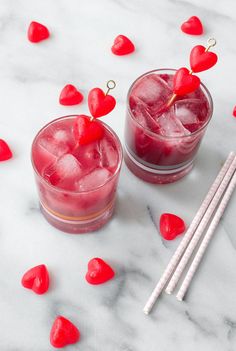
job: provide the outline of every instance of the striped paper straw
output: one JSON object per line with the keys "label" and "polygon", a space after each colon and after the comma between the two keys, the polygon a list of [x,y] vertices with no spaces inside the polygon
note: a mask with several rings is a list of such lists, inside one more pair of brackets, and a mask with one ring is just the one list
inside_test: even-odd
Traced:
{"label": "striped paper straw", "polygon": [[208,229],[204,238],[200,246],[199,247],[194,259],[191,264],[184,280],[176,296],[178,300],[182,301],[187,291],[196,271],[207,248],[212,238],[216,228],[225,210],[233,192],[236,185],[236,171],[233,177],[230,182],[228,187],[218,208]]}
{"label": "striped paper straw", "polygon": [[205,212],[215,194],[227,171],[235,156],[234,152],[230,152],[228,157],[211,187],[209,191],[196,214],[192,222],[183,238],[168,264],[160,279],[152,293],[149,298],[143,310],[144,314],[149,314],[154,305],[172,274],[175,268],[186,248],[193,235]]}

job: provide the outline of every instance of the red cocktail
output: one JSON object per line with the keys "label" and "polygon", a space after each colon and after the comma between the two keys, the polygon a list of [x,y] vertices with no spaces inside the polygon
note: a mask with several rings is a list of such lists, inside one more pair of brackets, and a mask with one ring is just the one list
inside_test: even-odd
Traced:
{"label": "red cocktail", "polygon": [[132,85],[128,94],[128,109],[126,118],[125,135],[125,161],[130,170],[137,176],[146,181],[153,183],[167,183],[175,181],[181,178],[189,172],[192,168],[194,159],[207,126],[212,115],[213,107],[211,96],[206,88],[203,84],[194,92],[184,95],[176,97],[175,101],[168,107],[168,103],[173,93],[173,77],[176,70],[166,69],[161,69],[146,73],[137,79]]}
{"label": "red cocktail", "polygon": [[122,151],[119,139],[112,129],[104,123],[100,121],[95,123],[101,123],[104,128],[104,134],[102,139],[91,142],[85,145],[78,145],[73,132],[74,124],[77,116],[67,116],[54,120],[41,129],[34,139],[32,147],[32,163],[34,168],[40,201],[41,209],[44,215],[49,222],[60,230],[73,233],[79,233],[91,231],[98,229],[107,222],[113,213],[116,191],[120,170],[122,158]]}

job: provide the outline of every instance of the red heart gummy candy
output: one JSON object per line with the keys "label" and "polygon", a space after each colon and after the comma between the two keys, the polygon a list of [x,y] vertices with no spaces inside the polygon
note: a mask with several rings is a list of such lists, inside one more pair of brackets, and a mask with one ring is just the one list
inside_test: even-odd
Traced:
{"label": "red heart gummy candy", "polygon": [[97,118],[105,115],[111,112],[114,108],[116,104],[116,101],[114,97],[110,95],[106,95],[100,88],[94,88],[89,92],[88,99],[88,104],[90,112],[94,118]]}
{"label": "red heart gummy candy", "polygon": [[194,35],[199,35],[203,34],[203,26],[200,20],[197,16],[192,16],[185,22],[181,25],[181,29],[184,33]]}
{"label": "red heart gummy candy", "polygon": [[114,277],[115,273],[113,270],[105,261],[100,258],[94,258],[89,261],[88,266],[88,270],[86,274],[86,278],[87,282],[93,285],[96,285],[104,283]]}
{"label": "red heart gummy candy", "polygon": [[233,110],[233,116],[236,117],[236,105]]}
{"label": "red heart gummy candy", "polygon": [[48,290],[49,286],[49,274],[47,269],[45,265],[44,264],[33,267],[29,270],[23,275],[22,280],[21,282],[24,287],[32,290],[37,294],[43,294]]}
{"label": "red heart gummy candy", "polygon": [[53,347],[58,348],[62,348],[66,346],[66,345],[73,344],[79,341],[80,337],[80,333],[77,327],[71,322],[67,319],[62,316],[58,316],[55,320],[51,329],[50,336],[50,341]]}
{"label": "red heart gummy candy", "polygon": [[119,35],[115,38],[114,43],[111,49],[113,54],[118,55],[120,56],[129,54],[135,51],[135,47],[133,43],[132,43],[130,39],[123,35]]}
{"label": "red heart gummy candy", "polygon": [[37,22],[33,21],[32,21],[29,26],[28,31],[28,38],[30,42],[36,43],[46,39],[50,36],[49,29],[48,31],[47,27]]}
{"label": "red heart gummy candy", "polygon": [[59,101],[61,105],[69,106],[70,105],[75,105],[81,103],[83,99],[83,95],[76,89],[76,87],[70,84],[67,84],[62,90],[60,94]]}
{"label": "red heart gummy candy", "polygon": [[179,217],[173,214],[169,213],[165,213],[161,215],[160,220],[159,226],[160,228],[160,232],[164,239],[169,240],[173,240],[177,235],[182,234],[185,230],[186,229],[185,222]]}
{"label": "red heart gummy candy", "polygon": [[104,134],[104,128],[102,124],[98,121],[91,121],[89,116],[83,115],[79,115],[76,119],[73,126],[73,130],[76,142],[81,145],[89,144],[90,143],[94,141],[102,139]]}
{"label": "red heart gummy candy", "polygon": [[181,69],[177,70],[174,76],[173,83],[174,88],[173,90],[175,94],[180,95],[184,95],[190,93],[194,91],[198,88],[200,84],[200,81],[199,77],[190,74],[188,69],[186,68],[179,68]]}
{"label": "red heart gummy candy", "polygon": [[9,159],[12,158],[12,153],[8,145],[4,140],[0,139],[0,161],[4,161]]}
{"label": "red heart gummy candy", "polygon": [[191,50],[190,57],[190,65],[193,72],[200,72],[208,69],[215,65],[217,61],[217,56],[214,52],[210,52],[206,51],[205,47],[201,45],[197,45]]}

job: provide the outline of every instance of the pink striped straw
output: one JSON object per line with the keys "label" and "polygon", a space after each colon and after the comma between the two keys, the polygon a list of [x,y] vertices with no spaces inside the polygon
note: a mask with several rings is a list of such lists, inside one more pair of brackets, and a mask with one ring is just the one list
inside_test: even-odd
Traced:
{"label": "pink striped straw", "polygon": [[222,181],[212,201],[206,211],[203,217],[188,246],[175,270],[175,271],[166,289],[167,294],[171,294],[176,286],[182,274],[182,273],[190,259],[194,250],[203,234],[205,229],[207,226],[224,192],[225,191],[236,168],[236,157],[235,157],[227,172]]}
{"label": "pink striped straw", "polygon": [[236,185],[236,171],[233,177],[230,182],[228,187],[218,208],[209,227],[203,240],[199,247],[194,259],[191,264],[184,280],[176,296],[179,301],[182,301],[187,291],[196,271],[207,248],[212,238],[216,228],[222,216],[231,197],[233,192]]}
{"label": "pink striped straw", "polygon": [[227,171],[235,156],[234,152],[230,152],[227,159],[224,164],[205,198],[195,216],[190,226],[168,264],[161,277],[155,288],[149,298],[143,310],[144,314],[149,314],[165,286],[171,276],[179,261],[190,241],[204,214],[222,181]]}

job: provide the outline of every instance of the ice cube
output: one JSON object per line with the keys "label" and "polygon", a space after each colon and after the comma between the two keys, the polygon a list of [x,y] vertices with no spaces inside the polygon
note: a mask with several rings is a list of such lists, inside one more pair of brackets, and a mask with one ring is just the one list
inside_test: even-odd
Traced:
{"label": "ice cube", "polygon": [[199,107],[201,106],[200,101],[197,99],[186,99],[182,100],[176,101],[174,105],[175,109],[175,114],[178,119],[180,119],[183,124],[186,124],[197,123],[198,121]]}
{"label": "ice cube", "polygon": [[86,191],[91,190],[98,187],[103,185],[109,179],[112,174],[108,169],[104,168],[96,168],[96,169],[81,178],[76,184],[76,188],[81,191]]}
{"label": "ice cube", "polygon": [[57,157],[59,157],[67,153],[70,149],[69,145],[65,143],[60,141],[61,142],[56,141],[54,138],[50,137],[43,137],[45,138],[41,138],[38,142],[40,149],[41,147],[42,152],[44,151],[53,155]]}
{"label": "ice cube", "polygon": [[134,86],[132,90],[131,96],[139,98],[142,102],[146,104],[152,116],[154,116],[165,106],[169,99],[172,94],[172,90],[165,80],[158,75],[153,73],[140,79]]}
{"label": "ice cube", "polygon": [[138,122],[140,124],[145,128],[146,128],[154,132],[158,132],[159,128],[158,129],[158,125],[155,120],[151,115],[148,110],[148,108],[141,100],[137,98],[133,98],[132,101],[133,108],[132,110],[133,114]]}
{"label": "ice cube", "polygon": [[[179,119],[186,129],[187,129],[191,132],[193,132],[201,127],[202,123],[199,119],[200,116],[200,119],[204,108],[203,103],[200,99],[184,99],[182,100],[176,101],[174,105],[176,118],[177,117]],[[207,111],[205,111],[205,116],[207,116]]]}
{"label": "ice cube", "polygon": [[109,139],[105,137],[104,138],[100,140],[100,145],[101,163],[102,167],[105,167],[111,170],[112,170],[117,166],[118,160],[118,152],[111,140],[107,140]]}
{"label": "ice cube", "polygon": [[172,137],[178,137],[187,135],[191,134],[182,124],[180,120],[175,116],[174,112],[174,108],[173,107],[161,115],[158,119],[158,123],[160,128],[160,132],[163,136]]}
{"label": "ice cube", "polygon": [[94,169],[101,166],[101,159],[99,142],[95,141],[85,145],[79,145],[73,152],[73,154],[81,164],[82,165],[85,172],[88,173],[90,172]]}
{"label": "ice cube", "polygon": [[66,154],[58,158],[56,162],[45,168],[44,172],[43,173],[43,177],[51,183],[51,184],[67,190],[74,190],[76,181],[78,181],[79,178],[82,174],[82,170],[81,165],[75,157],[71,154]]}
{"label": "ice cube", "polygon": [[61,129],[56,129],[54,133],[52,137],[53,137],[53,139],[57,142],[63,142],[67,143],[70,142],[71,138],[71,133],[68,131]]}

